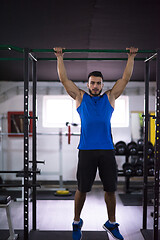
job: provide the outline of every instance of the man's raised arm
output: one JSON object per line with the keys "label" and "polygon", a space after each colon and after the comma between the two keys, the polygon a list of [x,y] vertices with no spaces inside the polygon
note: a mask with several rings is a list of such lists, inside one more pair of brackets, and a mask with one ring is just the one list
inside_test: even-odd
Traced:
{"label": "man's raised arm", "polygon": [[[124,71],[123,74],[122,78],[118,80],[117,81],[113,87],[110,91],[109,97],[110,97],[111,102],[115,102],[113,101],[118,98],[121,95],[130,79],[132,75],[134,64],[134,59],[137,53],[138,49],[139,48],[130,47],[132,48],[126,48],[126,50],[129,50],[128,56],[128,60]],[[114,106],[114,103],[113,104]]]}
{"label": "man's raised arm", "polygon": [[61,81],[67,92],[73,99],[80,101],[81,97],[81,91],[72,81],[68,79],[65,67],[64,65],[63,56],[64,55],[62,51],[63,51],[63,48],[57,47],[59,48],[54,48],[55,54],[57,58],[57,69],[60,81]]}

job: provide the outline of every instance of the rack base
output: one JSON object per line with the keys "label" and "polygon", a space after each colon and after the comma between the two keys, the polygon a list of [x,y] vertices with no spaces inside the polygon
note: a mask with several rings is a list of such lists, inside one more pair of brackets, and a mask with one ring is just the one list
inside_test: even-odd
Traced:
{"label": "rack base", "polygon": [[[148,230],[141,229],[141,232],[145,240],[154,240],[153,231],[152,229],[146,229]],[[160,239],[160,231],[159,229],[158,235],[158,239],[156,240]]]}

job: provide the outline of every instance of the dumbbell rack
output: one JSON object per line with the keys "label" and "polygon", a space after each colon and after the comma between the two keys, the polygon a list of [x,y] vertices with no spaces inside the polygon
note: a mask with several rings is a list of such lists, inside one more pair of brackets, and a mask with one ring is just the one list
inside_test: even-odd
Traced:
{"label": "dumbbell rack", "polygon": [[[123,170],[118,170],[118,176],[121,177],[125,177],[125,191],[126,193],[130,193],[130,189],[129,191],[130,187],[130,178],[134,177],[138,177],[136,176],[127,176],[125,175]],[[129,163],[129,159],[130,155],[126,154],[125,155],[117,154],[115,155],[118,156],[125,156],[125,163]]]}
{"label": "dumbbell rack", "polygon": [[[118,170],[118,176],[121,177],[125,177],[125,192],[128,193],[129,192],[130,182],[130,176],[125,176],[124,172],[122,171],[124,170]],[[125,162],[128,163],[129,161],[129,156],[127,155],[116,154],[116,156],[125,156]]]}
{"label": "dumbbell rack", "polygon": [[[121,177],[125,177],[125,191],[126,193],[130,193],[130,179],[134,177],[136,177],[143,178],[143,174],[140,176],[132,174],[130,176],[126,176],[123,170],[118,170],[118,176]],[[143,154],[143,150],[139,150],[138,149],[137,154],[131,155],[127,152],[128,153],[121,155],[123,154],[117,154],[116,152],[116,156],[124,156],[125,158],[125,162],[123,163],[129,163],[129,158],[131,157],[135,157],[142,156]],[[153,179],[153,176],[149,176],[152,177]],[[152,155],[147,155],[150,156]]]}

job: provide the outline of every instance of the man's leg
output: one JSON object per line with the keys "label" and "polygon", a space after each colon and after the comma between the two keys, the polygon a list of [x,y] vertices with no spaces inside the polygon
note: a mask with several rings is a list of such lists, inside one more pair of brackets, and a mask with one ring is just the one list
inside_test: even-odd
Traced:
{"label": "man's leg", "polygon": [[105,200],[107,207],[108,216],[109,220],[103,225],[103,228],[112,235],[115,239],[119,240],[123,240],[123,236],[120,234],[119,229],[119,225],[120,224],[116,223],[115,211],[116,213],[116,201],[115,192],[117,188],[117,166],[115,156],[115,154],[113,150],[103,150],[105,151],[101,152],[103,155],[103,159],[102,157],[100,162],[99,160],[99,169],[100,177],[102,181],[105,193]]}
{"label": "man's leg", "polygon": [[94,181],[96,175],[97,167],[97,163],[96,152],[98,151],[86,150],[79,150],[78,159],[77,176],[78,186],[78,190],[76,191],[75,198],[75,212],[74,221],[79,221],[80,219],[81,210],[82,210],[86,197],[86,193],[90,191],[91,191],[92,185]]}
{"label": "man's leg", "polygon": [[82,238],[82,234],[81,229],[83,225],[83,221],[80,217],[81,212],[86,198],[86,193],[81,192],[78,190],[77,189],[75,196],[75,212],[74,221],[72,225],[73,226],[72,239],[75,240],[81,240]]}
{"label": "man's leg", "polygon": [[99,161],[99,173],[101,180],[103,184],[103,188],[105,192],[105,200],[107,207],[108,215],[109,219],[111,222],[115,222],[115,217],[116,201],[115,192],[117,188],[117,166],[115,156],[115,152],[112,150],[102,150],[101,153],[101,157]]}
{"label": "man's leg", "polygon": [[124,240],[123,236],[120,234],[119,229],[119,225],[120,224],[116,223],[115,210],[116,212],[116,201],[115,192],[105,192],[105,200],[107,207],[108,216],[109,220],[103,225],[103,228],[112,235],[115,239],[120,240]]}
{"label": "man's leg", "polygon": [[86,193],[83,193],[78,190],[77,190],[75,194],[75,210],[74,221],[79,221],[80,219],[80,215],[86,198]]}
{"label": "man's leg", "polygon": [[110,222],[116,222],[115,212],[116,210],[116,201],[115,192],[105,192],[105,200],[107,207],[108,217]]}
{"label": "man's leg", "polygon": [[75,198],[75,212],[74,221],[72,224],[73,228],[72,237],[73,240],[81,240],[82,238],[82,234],[81,229],[83,225],[83,221],[80,217],[81,213],[86,197],[86,192],[88,192],[90,191],[94,180],[96,175],[97,167],[97,163],[95,158],[95,154],[93,151],[87,150],[79,150],[79,155],[77,172],[78,188],[79,190],[76,191]]}

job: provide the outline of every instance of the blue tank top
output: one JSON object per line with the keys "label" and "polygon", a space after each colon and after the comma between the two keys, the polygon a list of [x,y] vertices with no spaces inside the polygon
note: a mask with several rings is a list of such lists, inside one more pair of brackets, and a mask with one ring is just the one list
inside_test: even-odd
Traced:
{"label": "blue tank top", "polygon": [[85,150],[107,149],[114,149],[111,132],[111,124],[110,122],[112,114],[114,110],[110,103],[106,94],[100,95],[102,96],[92,97],[86,93],[84,93],[82,101],[80,106],[77,108],[77,112],[79,113],[81,121],[81,131],[80,142],[78,148],[78,149]]}

